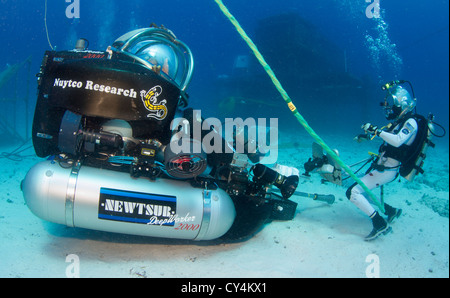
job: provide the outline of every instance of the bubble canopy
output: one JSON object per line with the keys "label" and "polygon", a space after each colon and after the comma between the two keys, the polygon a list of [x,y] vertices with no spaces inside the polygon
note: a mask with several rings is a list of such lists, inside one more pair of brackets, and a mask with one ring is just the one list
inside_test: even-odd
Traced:
{"label": "bubble canopy", "polygon": [[121,52],[131,57],[137,61],[175,84],[183,91],[187,88],[192,76],[194,63],[192,54],[188,46],[176,38],[174,34],[169,30],[161,28],[151,27],[131,31],[121,36],[113,43],[112,48],[114,51]]}

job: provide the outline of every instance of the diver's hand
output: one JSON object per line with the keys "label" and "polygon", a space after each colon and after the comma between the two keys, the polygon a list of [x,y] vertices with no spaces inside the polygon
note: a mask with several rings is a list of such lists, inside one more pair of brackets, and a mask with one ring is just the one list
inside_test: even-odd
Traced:
{"label": "diver's hand", "polygon": [[294,175],[299,176],[300,174],[298,169],[294,167],[284,166],[286,165],[281,165],[277,164],[273,169],[274,170],[280,174],[287,177]]}

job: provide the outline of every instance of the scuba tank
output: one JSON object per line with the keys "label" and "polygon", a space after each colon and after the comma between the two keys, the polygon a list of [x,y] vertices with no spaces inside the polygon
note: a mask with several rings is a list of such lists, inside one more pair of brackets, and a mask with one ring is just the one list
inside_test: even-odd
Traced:
{"label": "scuba tank", "polygon": [[423,166],[427,151],[430,146],[434,149],[435,145],[431,140],[434,130],[434,126],[433,122],[434,116],[430,113],[427,118],[426,118],[417,114],[415,118],[418,123],[419,128],[418,133],[416,137],[417,142],[415,141],[411,146],[415,146],[415,150],[409,158],[401,164],[400,169],[400,175],[409,181],[413,181],[416,175],[419,173],[424,174]]}

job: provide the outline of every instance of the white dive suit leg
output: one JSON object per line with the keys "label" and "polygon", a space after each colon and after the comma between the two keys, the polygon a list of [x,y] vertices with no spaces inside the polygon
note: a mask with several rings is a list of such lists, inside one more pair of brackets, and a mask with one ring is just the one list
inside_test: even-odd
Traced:
{"label": "white dive suit leg", "polygon": [[[397,170],[387,169],[381,172],[374,170],[369,173],[360,179],[360,180],[371,190],[384,184],[388,183],[392,181],[396,178],[397,174]],[[347,191],[347,195],[350,201],[354,204],[369,217],[373,215],[376,210],[374,208],[368,200],[364,195],[365,192],[362,187],[358,184],[356,184]]]}

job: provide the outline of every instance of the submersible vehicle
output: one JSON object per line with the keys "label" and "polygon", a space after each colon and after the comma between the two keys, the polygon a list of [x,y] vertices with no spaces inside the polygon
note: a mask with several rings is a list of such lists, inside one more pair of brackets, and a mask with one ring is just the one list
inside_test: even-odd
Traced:
{"label": "submersible vehicle", "polygon": [[[246,240],[270,220],[289,220],[294,217],[297,204],[288,199],[298,186],[298,176],[286,177],[260,163],[251,162],[252,152],[226,151],[234,145],[223,141],[223,151],[207,153],[203,150],[194,151],[203,140],[193,137],[192,131],[196,121],[203,123],[188,106],[186,89],[191,79],[194,64],[191,50],[169,30],[158,26],[130,31],[118,39],[105,51],[91,51],[80,41],[74,50],[45,52],[38,78],[38,95],[32,130],[33,145],[37,155],[46,159],[32,167],[22,182],[22,190],[26,203],[32,212],[41,219],[64,225],[111,232],[156,237],[198,240],[224,239],[229,240]],[[273,185],[281,191],[281,196],[272,192]],[[207,133],[215,133],[212,127]],[[186,146],[178,146],[182,141]]]}

